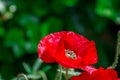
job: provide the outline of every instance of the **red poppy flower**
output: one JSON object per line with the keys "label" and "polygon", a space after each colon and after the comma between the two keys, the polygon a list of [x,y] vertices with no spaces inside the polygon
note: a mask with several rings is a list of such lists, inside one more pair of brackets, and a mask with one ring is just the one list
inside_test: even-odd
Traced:
{"label": "red poppy flower", "polygon": [[89,72],[84,72],[78,76],[75,76],[70,79],[72,80],[119,80],[118,76],[116,71],[112,69],[105,69],[101,67],[99,69],[90,74]]}
{"label": "red poppy flower", "polygon": [[97,62],[97,58],[96,49],[94,41],[90,41],[86,39],[86,38],[81,35],[77,34],[73,32],[61,31],[63,32],[57,32],[49,35],[45,37],[39,42],[38,47],[38,52],[39,58],[41,58],[44,62],[51,63],[56,62],[67,68],[80,68],[87,65],[94,64]]}

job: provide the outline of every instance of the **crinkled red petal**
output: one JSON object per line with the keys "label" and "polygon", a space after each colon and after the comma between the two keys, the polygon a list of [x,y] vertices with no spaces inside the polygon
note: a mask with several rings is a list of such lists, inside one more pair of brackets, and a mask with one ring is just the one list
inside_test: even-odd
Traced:
{"label": "crinkled red petal", "polygon": [[84,72],[79,75],[80,76],[75,76],[71,77],[71,79],[69,80],[90,80],[90,74],[88,72]]}
{"label": "crinkled red petal", "polygon": [[117,76],[118,78],[117,73],[115,70],[111,69],[105,69],[101,67],[99,69],[93,72],[91,76],[91,80],[95,79],[96,80],[101,80],[99,79],[106,80],[117,80],[118,79]]}
{"label": "crinkled red petal", "polygon": [[116,71],[112,69],[105,69],[101,67],[100,68],[91,73],[87,72],[84,72],[78,76],[74,76],[70,78],[72,79],[69,80],[119,80],[118,75]]}
{"label": "crinkled red petal", "polygon": [[[57,62],[63,66],[67,68],[80,68],[91,64],[95,64],[97,61],[97,54],[95,45],[94,41],[89,41],[84,37],[80,35],[73,33],[75,32],[70,32],[64,31],[62,32],[58,32],[51,34],[47,36],[41,40],[38,46],[38,52],[39,56],[43,61],[51,63],[53,62]],[[76,56],[76,59],[68,58],[65,53],[65,50],[70,50],[74,52]]]}
{"label": "crinkled red petal", "polygon": [[[63,53],[63,55],[58,57],[56,57],[56,59],[58,62],[59,63],[65,67],[70,68],[80,68],[91,64],[95,64],[97,61],[97,53],[94,41],[88,41],[87,39],[80,35],[76,34],[72,32],[71,32],[67,33],[67,34],[63,36],[62,41],[63,39],[61,46],[60,44],[60,48],[59,49],[61,50],[57,50],[61,53]],[[66,49],[74,51],[77,57],[77,59],[74,59],[76,60],[66,57],[64,50]]]}
{"label": "crinkled red petal", "polygon": [[58,54],[57,48],[59,48],[59,46],[58,45],[62,37],[66,32],[62,31],[64,32],[60,32],[59,34],[59,32],[52,34],[49,35],[45,37],[39,42],[38,47],[38,54],[39,58],[40,58],[45,62],[49,63],[56,62],[56,60],[51,56],[57,54]]}

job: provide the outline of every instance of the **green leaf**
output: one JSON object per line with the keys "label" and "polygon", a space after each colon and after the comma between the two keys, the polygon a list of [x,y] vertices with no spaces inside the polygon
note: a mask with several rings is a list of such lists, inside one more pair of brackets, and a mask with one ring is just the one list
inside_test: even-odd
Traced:
{"label": "green leaf", "polygon": [[46,22],[45,22],[41,25],[40,30],[41,34],[41,38],[42,38],[48,34],[49,34],[49,24]]}
{"label": "green leaf", "polygon": [[66,6],[65,6],[58,0],[52,0],[51,4],[51,8],[55,13],[60,14],[64,13],[64,12],[66,8]]}
{"label": "green leaf", "polygon": [[38,71],[40,67],[43,62],[38,58],[33,65],[33,73],[37,72]]}
{"label": "green leaf", "polygon": [[19,58],[23,56],[24,55],[24,51],[23,48],[16,44],[14,45],[13,45],[12,49],[13,47],[14,56],[17,58]]}
{"label": "green leaf", "polygon": [[35,74],[29,74],[26,76],[30,79],[36,79],[34,80],[42,78],[41,75]]}
{"label": "green leaf", "polygon": [[32,73],[32,69],[31,69],[30,65],[24,62],[23,61],[23,66],[25,70],[28,74],[31,74]]}
{"label": "green leaf", "polygon": [[97,0],[96,6],[95,10],[98,15],[110,18],[113,18],[115,14],[115,12],[112,1],[110,0]]}
{"label": "green leaf", "polygon": [[19,44],[17,45],[23,46],[24,44],[24,34],[22,30],[18,29],[10,29],[7,33],[7,35],[5,37],[5,45],[8,46],[13,46],[15,44]]}
{"label": "green leaf", "polygon": [[19,25],[21,25],[21,27],[25,27],[25,29],[27,29],[35,27],[37,24],[38,26],[39,21],[37,17],[29,14],[27,13],[21,13],[23,14],[19,14],[19,16],[17,18]]}
{"label": "green leaf", "polygon": [[23,31],[19,29],[10,29],[7,33],[7,35],[5,37],[5,42],[4,40],[5,44],[4,42],[5,46],[12,47],[14,54],[14,56],[18,58],[22,57],[25,53],[24,52],[24,46],[25,42],[24,38]]}
{"label": "green leaf", "polygon": [[76,5],[78,1],[79,0],[60,0],[61,2],[62,3],[66,6],[71,7]]}
{"label": "green leaf", "polygon": [[[0,47],[0,60],[2,63],[9,64],[13,62],[14,62],[14,58],[13,55],[11,55],[9,48],[8,50],[4,50],[3,46],[1,49]],[[7,55],[7,56],[6,57],[6,55]]]}
{"label": "green leaf", "polygon": [[35,14],[36,15],[42,17],[46,16],[49,12],[49,2],[48,4],[46,0],[36,0],[34,4],[33,3],[33,8],[32,9]]}
{"label": "green leaf", "polygon": [[26,51],[30,53],[31,52],[33,52],[34,48],[34,44],[33,43],[29,41],[30,42],[26,42],[24,46]]}
{"label": "green leaf", "polygon": [[42,67],[42,71],[46,72],[52,68],[52,67],[48,65],[43,68]]}
{"label": "green leaf", "polygon": [[96,22],[94,24],[94,28],[97,33],[101,33],[105,30],[107,26],[106,27],[107,23],[107,19],[103,18],[98,18],[94,19],[97,20],[93,22]]}
{"label": "green leaf", "polygon": [[4,36],[5,32],[3,27],[0,27],[0,36]]}
{"label": "green leaf", "polygon": [[1,73],[0,76],[0,80],[4,80],[2,77]]}
{"label": "green leaf", "polygon": [[44,79],[42,80],[47,80],[47,76],[46,76],[45,72],[41,71],[37,72],[40,74],[38,75],[42,75],[40,76]]}
{"label": "green leaf", "polygon": [[41,38],[47,35],[48,34],[59,31],[61,31],[63,27],[63,23],[62,20],[59,19],[59,18],[52,16],[54,17],[49,17],[46,21],[41,24],[40,30],[41,34]]}
{"label": "green leaf", "polygon": [[97,0],[96,5],[96,9],[95,7],[96,14],[98,14],[100,16],[109,18],[115,22],[116,24],[120,24],[120,12],[119,5],[120,1],[118,0],[112,1],[114,0]]}

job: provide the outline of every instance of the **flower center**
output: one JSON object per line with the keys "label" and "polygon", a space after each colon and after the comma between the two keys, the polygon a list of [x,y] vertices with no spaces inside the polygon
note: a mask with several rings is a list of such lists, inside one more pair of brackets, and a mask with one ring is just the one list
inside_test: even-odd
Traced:
{"label": "flower center", "polygon": [[76,59],[76,55],[73,51],[69,50],[65,50],[66,55],[67,57],[72,59]]}

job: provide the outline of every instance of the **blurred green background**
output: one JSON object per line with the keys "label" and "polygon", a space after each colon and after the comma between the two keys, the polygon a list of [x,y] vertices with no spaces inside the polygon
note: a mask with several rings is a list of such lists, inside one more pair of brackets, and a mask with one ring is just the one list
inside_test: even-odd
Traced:
{"label": "blurred green background", "polygon": [[[117,34],[118,31],[120,26],[120,10],[119,6],[120,2],[119,0],[0,0],[0,80],[4,79],[5,80],[11,80],[15,77],[20,73],[22,72],[26,74],[35,74],[35,73],[38,69],[42,71],[47,76],[48,80],[54,80],[57,71],[56,71],[58,66],[55,64],[49,64],[43,63],[35,59],[39,58],[38,57],[37,52],[37,46],[41,38],[42,38],[50,33],[63,30],[72,31],[81,34],[85,36],[90,40],[94,40],[96,43],[99,59],[98,63],[94,66],[98,67],[101,66],[107,67],[111,65],[114,59],[114,56],[116,52]],[[116,69],[119,73],[120,76],[120,63],[119,63]],[[33,75],[32,77],[37,77]]]}

